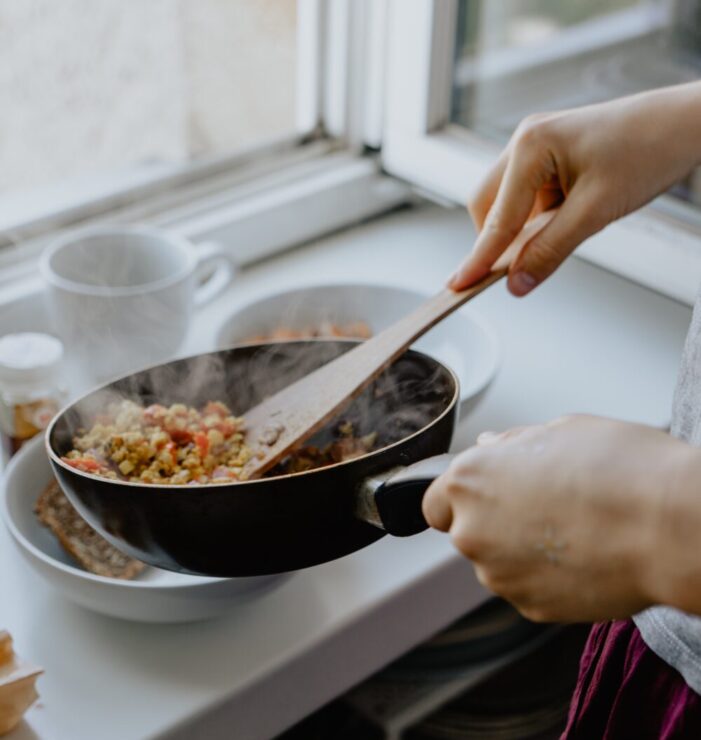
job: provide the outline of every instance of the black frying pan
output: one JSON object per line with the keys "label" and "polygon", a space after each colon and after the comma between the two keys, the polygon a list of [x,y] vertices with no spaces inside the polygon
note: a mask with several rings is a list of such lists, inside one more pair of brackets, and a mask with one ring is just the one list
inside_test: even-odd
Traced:
{"label": "black frying pan", "polygon": [[[260,402],[263,398],[351,348],[357,342],[316,340],[241,347],[182,359],[133,374],[90,393],[58,414],[46,432],[47,448],[53,469],[66,495],[87,521],[118,548],[149,564],[174,571],[211,576],[252,576],[295,570],[337,558],[369,545],[387,533],[404,536],[426,529],[420,502],[431,480],[447,465],[444,459],[431,460],[399,473],[396,469],[448,451],[455,425],[459,390],[455,374],[434,359],[411,350],[399,359],[341,415],[352,422],[357,436],[378,431],[378,449],[359,458],[312,471],[229,484],[183,486],[138,484],[101,478],[72,468],[59,459],[72,447],[72,436],[116,397],[126,397],[144,404],[179,402],[198,407],[210,400],[222,400],[237,414]],[[334,422],[311,441],[321,445],[333,439]]]}

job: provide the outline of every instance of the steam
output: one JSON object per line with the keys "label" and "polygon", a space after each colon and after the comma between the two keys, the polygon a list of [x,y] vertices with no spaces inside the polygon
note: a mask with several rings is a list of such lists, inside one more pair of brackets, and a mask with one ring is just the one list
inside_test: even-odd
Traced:
{"label": "steam", "polygon": [[186,334],[192,307],[187,305],[185,288],[176,284],[183,273],[185,263],[181,253],[173,254],[172,262],[167,259],[167,245],[137,233],[99,232],[75,232],[73,239],[52,255],[51,269],[63,279],[82,286],[77,290],[49,288],[49,308],[55,331],[64,341],[70,371],[78,386],[93,385],[171,358],[177,351]]}
{"label": "steam", "polygon": [[[97,415],[104,413],[109,405],[127,399],[143,405],[181,403],[201,409],[208,401],[223,401],[235,415],[242,415],[254,405],[338,356],[345,346],[352,347],[355,343],[321,339],[307,344],[302,340],[235,348],[168,362],[130,375],[90,394],[70,410],[58,442],[59,452],[68,451],[73,436],[81,429],[90,429]],[[321,431],[306,442],[322,447],[338,439],[340,425],[350,422],[356,438],[377,432],[376,450],[401,440],[423,428],[446,408],[453,394],[451,378],[442,366],[411,355],[405,355],[400,358]],[[321,314],[317,321],[335,321],[336,317]],[[296,309],[292,305],[285,316],[292,316]]]}

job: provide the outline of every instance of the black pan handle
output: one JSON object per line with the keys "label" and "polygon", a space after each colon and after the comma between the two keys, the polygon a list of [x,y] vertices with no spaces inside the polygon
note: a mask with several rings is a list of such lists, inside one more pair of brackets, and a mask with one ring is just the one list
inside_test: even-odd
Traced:
{"label": "black pan handle", "polygon": [[368,479],[361,484],[356,497],[356,515],[361,519],[395,536],[409,536],[425,530],[429,527],[422,513],[422,503],[423,497],[430,484],[448,468],[454,456],[449,454],[442,454],[418,462],[407,467],[396,468],[379,477]]}

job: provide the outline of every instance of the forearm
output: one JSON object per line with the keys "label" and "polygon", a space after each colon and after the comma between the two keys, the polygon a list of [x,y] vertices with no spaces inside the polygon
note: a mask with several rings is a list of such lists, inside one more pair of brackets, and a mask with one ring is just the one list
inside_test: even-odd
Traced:
{"label": "forearm", "polygon": [[669,605],[701,616],[701,449],[685,445],[668,467],[669,475],[664,488],[660,493],[652,526],[652,535],[646,538],[647,546],[644,566],[646,589],[650,602]]}

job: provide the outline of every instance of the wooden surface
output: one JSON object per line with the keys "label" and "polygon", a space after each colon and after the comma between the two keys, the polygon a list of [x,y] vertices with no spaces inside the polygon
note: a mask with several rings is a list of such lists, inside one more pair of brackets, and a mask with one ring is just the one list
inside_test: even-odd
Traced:
{"label": "wooden surface", "polygon": [[255,455],[242,471],[246,479],[259,477],[316,432],[345,407],[420,337],[441,320],[505,276],[513,259],[523,246],[549,222],[551,216],[548,212],[531,221],[502,256],[488,275],[467,289],[457,292],[446,288],[428,300],[408,315],[375,336],[288,386],[245,413],[248,444]]}

